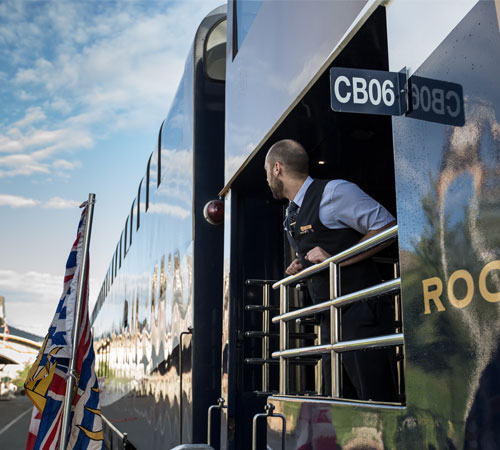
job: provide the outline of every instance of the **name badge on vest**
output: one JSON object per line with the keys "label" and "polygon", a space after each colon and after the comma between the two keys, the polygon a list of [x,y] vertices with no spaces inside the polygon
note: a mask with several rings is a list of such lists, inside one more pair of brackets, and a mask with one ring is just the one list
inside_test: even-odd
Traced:
{"label": "name badge on vest", "polygon": [[300,227],[300,234],[306,234],[312,232],[314,232],[314,228],[313,230],[312,225],[308,224],[310,225],[305,225]]}

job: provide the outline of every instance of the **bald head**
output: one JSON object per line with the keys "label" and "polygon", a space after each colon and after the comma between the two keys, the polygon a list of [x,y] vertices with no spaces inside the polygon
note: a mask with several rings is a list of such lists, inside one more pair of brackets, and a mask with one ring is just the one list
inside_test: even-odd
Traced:
{"label": "bald head", "polygon": [[303,146],[294,140],[286,139],[275,143],[269,150],[266,156],[264,167],[266,171],[267,181],[274,198],[279,199],[287,198],[292,200],[308,176],[309,163],[307,154]]}
{"label": "bald head", "polygon": [[289,139],[285,139],[279,141],[272,145],[267,154],[266,161],[269,165],[271,167],[277,162],[281,163],[290,176],[302,178],[308,175],[309,169],[309,159],[307,153],[303,147],[299,142]]}

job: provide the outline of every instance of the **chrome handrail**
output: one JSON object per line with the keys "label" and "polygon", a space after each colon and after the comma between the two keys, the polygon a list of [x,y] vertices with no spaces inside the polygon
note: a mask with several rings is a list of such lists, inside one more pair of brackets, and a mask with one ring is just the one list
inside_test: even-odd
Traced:
{"label": "chrome handrail", "polygon": [[287,286],[302,279],[313,275],[330,267],[330,264],[339,264],[345,261],[369,250],[393,238],[397,238],[398,229],[398,225],[394,225],[394,226],[382,231],[376,235],[361,242],[337,254],[330,257],[322,262],[309,267],[294,275],[289,276],[273,284],[273,289],[276,289],[281,286]]}
{"label": "chrome handrail", "polygon": [[116,434],[121,440],[122,441],[123,449],[126,449],[128,445],[128,437],[127,433],[123,433],[118,430],[118,428],[113,425],[105,416],[101,414],[101,418],[102,420],[110,430]]}
{"label": "chrome handrail", "polygon": [[[342,352],[393,346],[404,346],[404,336],[402,332],[394,334],[360,339],[349,341],[340,341],[340,308],[356,302],[388,294],[399,292],[401,287],[401,279],[395,275],[395,279],[366,288],[343,296],[339,296],[340,267],[342,263],[397,237],[399,227],[395,225],[337,254],[294,275],[289,276],[273,284],[273,289],[280,288],[280,314],[272,319],[273,323],[280,323],[280,347],[278,352],[273,352],[272,357],[279,358],[279,376],[280,384],[279,391],[280,395],[287,395],[289,390],[288,381],[288,368],[289,358],[326,353],[331,353],[332,377],[332,390],[330,394],[334,397],[340,397],[341,364],[339,359]],[[330,310],[330,343],[292,349],[288,348],[289,342],[289,321],[322,312]],[[290,311],[288,286],[329,268],[330,286],[329,300],[308,307]]]}
{"label": "chrome handrail", "polygon": [[330,300],[286,313],[272,318],[272,323],[277,323],[281,320],[287,321],[315,314],[328,310],[332,306],[337,307],[337,308],[370,298],[378,296],[390,294],[399,291],[401,282],[400,277],[383,283]]}
{"label": "chrome handrail", "polygon": [[317,346],[304,347],[300,348],[284,350],[284,351],[273,352],[272,356],[276,358],[280,357],[287,358],[325,353],[333,351],[337,353],[352,351],[371,349],[393,346],[403,345],[404,341],[404,337],[402,333],[360,339],[348,341],[344,341],[333,344],[328,344]]}

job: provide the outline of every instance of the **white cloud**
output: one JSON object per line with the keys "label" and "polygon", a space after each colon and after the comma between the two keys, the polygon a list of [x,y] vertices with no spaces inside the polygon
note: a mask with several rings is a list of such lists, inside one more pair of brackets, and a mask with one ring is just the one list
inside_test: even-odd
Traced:
{"label": "white cloud", "polygon": [[[32,106],[26,110],[23,117],[0,129],[0,153],[16,153],[42,150],[46,153],[34,153],[16,161],[19,165],[11,165],[12,160],[0,160],[0,177],[26,176],[42,173],[50,174],[56,167],[52,161],[59,153],[93,147],[97,126],[101,137],[119,130],[139,130],[154,123],[159,123],[166,112],[177,87],[187,54],[195,32],[194,24],[221,2],[217,0],[167,2],[162,5],[143,2],[47,2],[27,3],[8,0],[2,3],[0,29],[0,58],[8,60],[15,73],[7,76],[9,90],[20,99],[31,99]],[[69,176],[66,172],[55,172],[60,176]],[[14,128],[19,133],[15,136],[11,133]],[[30,127],[41,124],[36,130]]]}
{"label": "white cloud", "polygon": [[58,197],[54,197],[49,200],[43,204],[44,209],[45,208],[54,209],[62,209],[77,208],[80,204],[81,202],[76,201],[72,200],[69,200]]}
{"label": "white cloud", "polygon": [[12,270],[4,270],[0,269],[0,288],[3,290],[15,291],[19,293],[34,295],[39,298],[44,302],[49,301],[53,301],[58,298],[62,291],[63,283],[63,273],[59,276],[52,275],[47,273],[43,273],[31,271],[24,273],[17,272]]}
{"label": "white cloud", "polygon": [[75,163],[71,162],[61,159],[54,161],[52,164],[54,168],[59,169],[66,169],[66,170],[75,168],[78,165]]}
{"label": "white cloud", "polygon": [[[8,176],[25,175],[31,175],[35,173],[48,173],[49,171],[47,165],[37,160],[33,155],[27,154],[12,154],[6,156],[0,157],[0,178]],[[3,167],[7,169],[2,169]]]}
{"label": "white cloud", "polygon": [[48,200],[43,202],[39,200],[34,199],[16,195],[0,194],[0,206],[7,206],[13,208],[22,208],[40,206],[47,209],[65,209],[76,208],[82,203],[77,201],[66,199],[59,197],[53,197]]}
{"label": "white cloud", "polygon": [[[44,336],[52,319],[62,293],[64,276],[64,268],[61,268],[61,275],[56,275],[35,271],[20,272],[12,270],[0,269],[0,290],[6,299],[6,315],[8,323],[19,328]],[[98,285],[94,279],[90,277],[90,290],[91,294],[95,293]]]}
{"label": "white cloud", "polygon": [[46,115],[40,107],[36,106],[37,107],[31,107],[26,110],[26,113],[24,118],[14,123],[13,127],[19,128],[23,128],[36,122],[43,121],[46,119]]}
{"label": "white cloud", "polygon": [[[36,85],[42,86],[49,95],[72,91],[73,101],[82,105],[84,111],[92,112],[98,121],[105,110],[121,118],[124,109],[139,109],[141,114],[136,115],[145,121],[164,113],[175,90],[195,30],[190,27],[182,27],[183,23],[193,24],[193,15],[202,18],[202,10],[209,11],[211,2],[204,2],[205,8],[200,8],[200,2],[172,2],[163,9],[145,9],[143,3],[114,4],[112,10],[109,5],[96,14],[92,14],[91,9],[82,4],[54,3],[48,10],[48,20],[60,40],[55,58],[39,57],[34,62],[18,70],[14,79],[19,86]],[[38,19],[36,33],[44,20]],[[131,126],[141,126],[130,122]]]}
{"label": "white cloud", "polygon": [[22,150],[23,147],[21,143],[17,140],[0,134],[0,153],[4,153],[15,152]]}
{"label": "white cloud", "polygon": [[54,98],[50,104],[50,108],[65,115],[70,113],[72,109],[72,108],[68,102],[68,101],[62,98],[57,97],[55,98]]}
{"label": "white cloud", "polygon": [[[65,169],[56,173],[60,176],[67,177],[69,171],[78,165],[56,156],[61,153],[67,153],[76,149],[93,147],[94,142],[89,132],[79,127],[69,125],[65,128],[49,130],[45,129],[29,129],[25,134],[16,127],[8,129],[7,135],[0,135],[0,153],[7,154],[0,157],[0,178],[21,175],[29,176],[38,173],[49,174],[52,169]],[[24,121],[36,117],[42,117],[43,112],[39,111],[32,116],[26,115]]]}
{"label": "white cloud", "polygon": [[40,203],[36,200],[20,196],[4,194],[0,194],[0,206],[9,206],[14,208],[27,207],[32,207],[37,205]]}

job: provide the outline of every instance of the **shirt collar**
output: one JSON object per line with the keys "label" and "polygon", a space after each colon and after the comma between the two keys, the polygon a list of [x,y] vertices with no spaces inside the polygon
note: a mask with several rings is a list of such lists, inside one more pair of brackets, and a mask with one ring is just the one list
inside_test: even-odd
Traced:
{"label": "shirt collar", "polygon": [[308,176],[299,190],[293,200],[294,203],[298,205],[299,209],[300,208],[306,192],[308,188],[314,180],[309,176]]}

